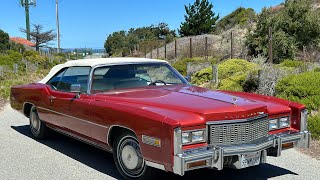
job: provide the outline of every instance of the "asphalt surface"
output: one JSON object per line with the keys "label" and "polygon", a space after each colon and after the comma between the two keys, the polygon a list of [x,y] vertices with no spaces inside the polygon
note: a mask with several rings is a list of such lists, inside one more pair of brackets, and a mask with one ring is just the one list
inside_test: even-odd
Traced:
{"label": "asphalt surface", "polygon": [[[19,113],[6,106],[0,113],[0,180],[12,179],[17,180],[38,180],[48,179],[52,180],[57,179],[72,180],[87,179],[122,179],[117,171],[113,162],[112,155],[83,143],[53,132],[49,139],[40,141],[33,139],[28,124],[30,121]],[[165,179],[169,178],[180,179],[250,179],[320,179],[320,161],[312,158],[294,149],[283,151],[282,157],[276,158],[268,157],[267,163],[241,170],[225,169],[222,171],[217,171],[208,169],[196,170],[188,172],[184,177],[177,176],[173,174],[155,170],[153,179]]]}

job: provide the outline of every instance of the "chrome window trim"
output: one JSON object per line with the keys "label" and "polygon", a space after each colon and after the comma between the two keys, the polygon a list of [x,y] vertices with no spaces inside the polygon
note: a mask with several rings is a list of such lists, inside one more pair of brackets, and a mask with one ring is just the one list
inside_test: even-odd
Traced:
{"label": "chrome window trim", "polygon": [[139,64],[143,65],[146,64],[163,64],[168,65],[170,66],[170,70],[172,70],[175,74],[184,84],[189,85],[190,85],[190,83],[186,81],[186,79],[174,68],[167,62],[135,62],[131,62],[129,63],[121,64],[117,63],[103,64],[96,65],[91,68],[89,75],[88,83],[87,94],[92,94],[91,91],[93,77],[95,69],[97,68],[110,66],[125,65],[135,65]]}
{"label": "chrome window trim", "polygon": [[218,125],[238,123],[245,123],[253,121],[258,119],[258,121],[261,120],[265,120],[263,119],[268,117],[268,114],[263,114],[258,116],[247,118],[242,119],[228,120],[222,120],[214,121],[210,121],[205,124],[210,125]]}

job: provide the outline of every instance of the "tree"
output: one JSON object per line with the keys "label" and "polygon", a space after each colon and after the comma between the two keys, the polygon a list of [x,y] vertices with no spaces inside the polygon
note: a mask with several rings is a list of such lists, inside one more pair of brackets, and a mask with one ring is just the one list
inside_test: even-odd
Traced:
{"label": "tree", "polygon": [[21,28],[21,32],[28,34],[31,36],[31,41],[33,41],[34,42],[36,47],[36,51],[39,51],[40,47],[46,47],[48,46],[48,42],[52,41],[56,38],[56,34],[55,34],[53,29],[47,31],[43,31],[43,26],[39,24],[33,24],[33,28],[31,32],[27,32],[26,30]]}
{"label": "tree", "polygon": [[7,33],[0,29],[0,51],[3,51],[1,52],[8,50],[10,48],[9,35]]}
{"label": "tree", "polygon": [[193,5],[189,4],[188,6],[185,6],[186,13],[185,18],[185,22],[181,23],[179,34],[182,36],[199,35],[209,33],[214,31],[215,29],[215,25],[218,19],[219,19],[219,15],[215,16],[217,15],[212,11],[213,5],[206,0],[196,0],[194,4]]}
{"label": "tree", "polygon": [[130,28],[129,31],[121,31],[115,32],[109,35],[106,40],[104,46],[108,54],[114,56],[127,56],[135,50],[145,52],[149,51],[154,48],[165,42],[167,43],[172,41],[176,36],[175,30],[170,30],[167,23],[162,23],[155,25],[147,26],[134,29],[135,28]]}
{"label": "tree", "polygon": [[269,27],[272,27],[273,33],[273,50],[274,62],[279,63],[284,59],[294,59],[298,51],[302,51],[304,46],[310,46],[314,47],[318,45],[320,41],[320,21],[319,12],[312,10],[312,5],[310,0],[286,0],[281,9],[273,12],[272,9],[264,8],[259,16],[256,29],[250,32],[247,37],[247,44],[249,48],[250,54],[255,56],[259,54],[267,56],[268,52],[268,35]]}

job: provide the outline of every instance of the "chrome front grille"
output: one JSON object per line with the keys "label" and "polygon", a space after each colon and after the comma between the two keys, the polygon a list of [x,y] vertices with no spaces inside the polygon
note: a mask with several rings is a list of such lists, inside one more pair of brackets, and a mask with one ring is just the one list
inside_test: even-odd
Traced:
{"label": "chrome front grille", "polygon": [[209,136],[210,144],[221,145],[230,145],[244,143],[248,143],[257,139],[264,137],[268,135],[268,119],[266,118],[262,118],[264,119],[259,119],[248,122],[243,122],[228,124],[219,124],[209,125]]}

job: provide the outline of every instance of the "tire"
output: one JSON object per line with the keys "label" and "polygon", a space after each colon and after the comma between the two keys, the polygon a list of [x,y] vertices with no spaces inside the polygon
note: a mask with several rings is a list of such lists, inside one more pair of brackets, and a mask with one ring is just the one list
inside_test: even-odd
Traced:
{"label": "tire", "polygon": [[140,148],[139,143],[136,136],[133,133],[129,132],[124,132],[118,137],[116,139],[113,144],[113,156],[118,172],[126,179],[148,179],[151,175],[151,168],[148,168],[142,156]]}
{"label": "tire", "polygon": [[33,136],[37,139],[46,139],[48,135],[48,129],[44,122],[41,121],[39,117],[35,106],[32,106],[31,110],[30,111],[30,115],[29,119],[30,123],[30,129]]}

